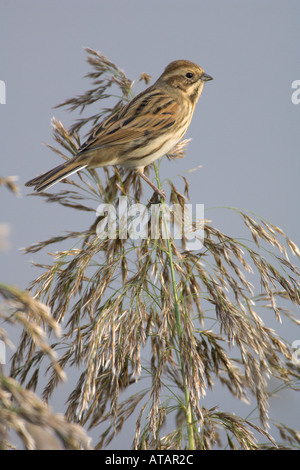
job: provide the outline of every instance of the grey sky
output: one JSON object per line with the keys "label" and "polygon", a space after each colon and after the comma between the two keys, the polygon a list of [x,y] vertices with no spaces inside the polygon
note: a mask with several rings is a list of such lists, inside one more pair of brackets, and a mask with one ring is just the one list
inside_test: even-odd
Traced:
{"label": "grey sky", "polygon": [[[205,204],[205,215],[227,234],[239,237],[241,222],[228,211],[208,209],[217,206],[232,206],[251,210],[282,228],[292,240],[299,243],[299,130],[300,106],[291,103],[292,82],[300,78],[299,44],[300,40],[300,0],[147,0],[74,1],[68,0],[0,0],[0,79],[6,82],[6,104],[0,104],[1,176],[18,175],[23,198],[18,199],[2,188],[0,221],[11,224],[11,249],[0,255],[0,280],[25,288],[39,272],[30,265],[30,256],[23,256],[17,249],[67,230],[79,230],[91,222],[91,214],[83,214],[78,221],[78,213],[56,205],[45,204],[41,198],[25,197],[30,191],[23,186],[24,182],[61,162],[42,142],[52,142],[50,119],[54,115],[68,126],[79,114],[52,109],[56,104],[87,89],[89,82],[82,78],[88,71],[83,46],[97,49],[121,67],[132,80],[147,71],[155,80],[169,62],[176,59],[188,59],[197,63],[215,79],[206,84],[187,135],[192,138],[186,158],[175,162],[162,161],[162,177],[172,178],[199,164],[204,166],[196,172],[185,174],[190,182],[191,202]],[[297,411],[280,406],[295,427],[299,419],[299,400]],[[33,260],[47,259],[36,255]],[[215,400],[222,405],[220,395]]]}

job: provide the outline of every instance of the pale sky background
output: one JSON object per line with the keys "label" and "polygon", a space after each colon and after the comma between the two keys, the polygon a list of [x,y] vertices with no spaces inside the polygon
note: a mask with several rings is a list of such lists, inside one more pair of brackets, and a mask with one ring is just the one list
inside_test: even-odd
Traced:
{"label": "pale sky background", "polygon": [[[185,158],[175,162],[163,161],[160,175],[180,181],[176,176],[198,165],[204,166],[196,172],[186,174],[190,184],[191,203],[205,203],[205,216],[228,235],[240,236],[242,223],[227,210],[209,210],[213,207],[230,206],[251,210],[282,228],[289,237],[299,244],[299,176],[300,106],[292,103],[292,82],[300,78],[299,46],[300,42],[300,0],[109,0],[0,0],[0,79],[6,82],[6,105],[0,105],[1,176],[18,175],[22,196],[18,199],[4,188],[0,189],[1,205],[0,222],[11,224],[10,249],[0,255],[0,280],[24,288],[41,272],[29,264],[32,259],[38,262],[47,259],[45,255],[25,256],[18,249],[68,230],[78,231],[91,223],[92,213],[76,212],[55,204],[45,204],[42,198],[24,197],[31,191],[23,186],[27,180],[55,166],[61,162],[42,142],[53,143],[50,120],[54,115],[68,126],[79,114],[52,108],[63,100],[87,90],[90,84],[83,76],[91,69],[85,61],[84,46],[100,51],[125,71],[129,78],[136,79],[141,72],[148,72],[155,80],[171,60],[188,59],[197,63],[215,80],[206,84],[187,134],[192,140]],[[299,397],[288,391],[272,401],[274,417],[294,427],[300,427]],[[219,405],[219,409],[247,413],[250,408],[239,408],[221,389],[206,399],[205,406]],[[123,433],[110,448],[129,448],[133,436]],[[288,332],[290,341],[300,339],[300,333],[291,326]],[[62,401],[51,405],[55,411],[63,411]]]}

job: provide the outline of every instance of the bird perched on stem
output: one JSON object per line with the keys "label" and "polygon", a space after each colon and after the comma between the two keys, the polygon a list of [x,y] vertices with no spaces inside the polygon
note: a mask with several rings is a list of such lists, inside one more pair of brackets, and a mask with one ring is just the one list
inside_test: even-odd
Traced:
{"label": "bird perched on stem", "polygon": [[157,188],[144,173],[144,168],[171,150],[182,138],[187,130],[192,118],[196,104],[201,94],[206,81],[212,80],[211,76],[204,73],[203,69],[194,63],[186,60],[177,60],[169,64],[155,83],[135,97],[120,110],[99,124],[84,144],[80,147],[76,156],[51,170],[27,182],[25,186],[33,186],[36,191],[44,191],[63,179],[85,168],[92,168],[116,165],[134,169],[151,187],[159,196],[166,198],[163,190]]}

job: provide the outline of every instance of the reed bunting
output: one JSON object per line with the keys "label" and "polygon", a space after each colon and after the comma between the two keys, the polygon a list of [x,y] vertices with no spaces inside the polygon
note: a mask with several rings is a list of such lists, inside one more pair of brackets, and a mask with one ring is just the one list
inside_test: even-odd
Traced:
{"label": "reed bunting", "polygon": [[182,138],[187,130],[192,118],[196,104],[201,94],[206,81],[212,80],[211,76],[206,74],[199,66],[192,62],[185,60],[178,60],[170,63],[155,83],[135,97],[119,111],[100,123],[84,144],[80,147],[76,156],[42,175],[27,182],[25,186],[33,186],[36,191],[43,191],[65,178],[85,168],[91,168],[116,165],[134,169],[161,197],[165,197],[164,191],[157,188],[144,173],[144,167],[150,164],[170,151]]}

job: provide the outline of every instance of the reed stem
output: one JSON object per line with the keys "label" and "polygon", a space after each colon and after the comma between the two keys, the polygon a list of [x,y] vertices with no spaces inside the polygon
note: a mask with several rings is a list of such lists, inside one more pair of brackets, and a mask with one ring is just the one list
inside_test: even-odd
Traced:
{"label": "reed stem", "polygon": [[[184,361],[181,354],[182,334],[182,325],[179,304],[179,299],[177,289],[175,273],[173,260],[171,240],[170,239],[170,235],[166,218],[165,205],[165,201],[162,197],[161,199],[162,217],[164,226],[167,245],[167,249],[169,260],[173,293],[174,303],[174,307],[176,322],[176,330],[179,348],[178,347],[179,355],[179,359],[185,399],[185,412],[189,450],[195,450],[195,441],[194,437],[192,413],[187,385],[186,382]],[[154,164],[157,184],[158,189],[161,189],[161,185],[158,166]]]}

